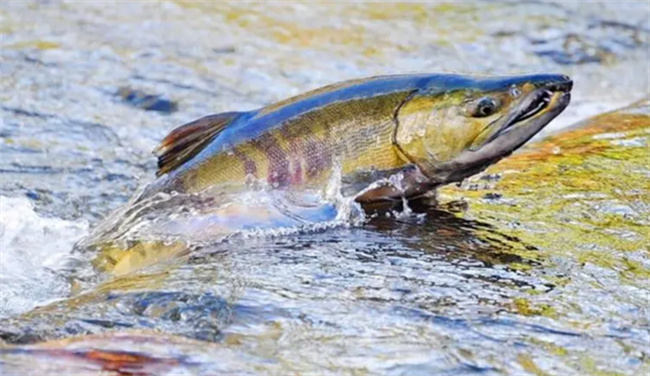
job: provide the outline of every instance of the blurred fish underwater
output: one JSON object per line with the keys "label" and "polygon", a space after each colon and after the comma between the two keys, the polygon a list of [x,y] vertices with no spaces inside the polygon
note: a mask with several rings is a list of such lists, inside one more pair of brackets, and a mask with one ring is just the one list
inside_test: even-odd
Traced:
{"label": "blurred fish underwater", "polygon": [[[3,2],[0,9],[2,41],[0,160],[0,371],[4,374],[514,374],[645,374],[649,372],[650,216],[650,82],[648,41],[650,12],[646,2],[607,3],[501,2],[453,3],[218,3],[178,1],[115,3]],[[412,72],[472,72],[487,76],[529,77],[530,72],[562,72],[574,80],[570,105],[497,155],[460,169],[443,163],[506,138],[503,130],[523,129],[558,104],[543,86],[509,82],[488,93],[469,75],[413,76]],[[310,115],[303,128],[276,126],[280,117],[307,102],[350,94],[380,119],[399,119],[404,127],[393,136],[387,122],[366,122],[354,108]],[[386,90],[398,75],[367,81],[358,78],[398,73],[423,93],[436,94],[425,82],[443,82],[445,98]],[[195,118],[228,111],[244,113],[223,128],[210,121],[170,130]],[[284,102],[279,101],[332,83],[350,80],[352,89],[337,86]],[[271,134],[282,154],[273,153],[269,140],[259,149],[260,131]],[[439,124],[469,124],[460,138]],[[428,115],[435,106],[450,108],[443,122]],[[449,85],[460,82],[475,88],[455,97]],[[419,196],[435,186],[438,193],[408,202],[401,195]],[[537,138],[512,155],[494,164],[538,132]],[[160,140],[159,166],[149,153]],[[349,122],[325,133],[334,118]],[[219,137],[239,146],[224,151]],[[374,106],[375,93],[393,93]],[[391,100],[404,105],[394,114]],[[296,140],[319,141],[308,146]]]}

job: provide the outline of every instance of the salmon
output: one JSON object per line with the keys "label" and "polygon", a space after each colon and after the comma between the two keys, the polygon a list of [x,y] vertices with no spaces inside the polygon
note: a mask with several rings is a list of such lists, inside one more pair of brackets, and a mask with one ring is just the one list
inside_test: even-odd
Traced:
{"label": "salmon", "polygon": [[[447,74],[419,74],[371,77],[333,84],[256,110],[245,112],[227,112],[208,116],[181,126],[164,138],[154,151],[158,159],[158,177],[144,192],[144,197],[160,192],[196,193],[211,189],[239,189],[254,181],[276,189],[323,186],[336,168],[350,185],[359,202],[373,202],[420,195],[440,185],[458,181],[477,173],[511,153],[536,134],[569,104],[572,80],[563,74],[542,74],[506,77],[484,77]],[[364,190],[364,185],[380,175],[403,173],[405,185]]]}

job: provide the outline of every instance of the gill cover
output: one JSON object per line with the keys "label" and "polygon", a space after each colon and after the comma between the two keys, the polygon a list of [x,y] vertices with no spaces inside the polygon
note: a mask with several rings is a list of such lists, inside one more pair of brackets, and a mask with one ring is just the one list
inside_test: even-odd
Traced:
{"label": "gill cover", "polygon": [[405,161],[418,165],[424,172],[434,170],[436,165],[441,164],[454,158],[460,150],[467,149],[474,138],[468,136],[481,132],[474,128],[480,127],[480,123],[471,121],[465,116],[466,107],[463,103],[464,97],[457,91],[433,93],[427,90],[415,91],[398,109],[395,116],[396,126],[394,137],[394,141],[401,156]]}

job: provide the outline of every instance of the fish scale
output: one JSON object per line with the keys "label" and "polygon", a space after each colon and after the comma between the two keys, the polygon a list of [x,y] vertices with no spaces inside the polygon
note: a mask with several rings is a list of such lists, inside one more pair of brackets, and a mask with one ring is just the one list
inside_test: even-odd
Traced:
{"label": "fish scale", "polygon": [[[222,182],[235,182],[244,183],[250,174],[254,177],[275,187],[318,185],[328,178],[335,163],[339,164],[344,175],[360,169],[387,169],[396,168],[407,163],[398,157],[394,149],[391,138],[395,125],[393,121],[394,111],[409,93],[402,92],[396,94],[337,103],[296,117],[262,135],[236,146],[227,147],[224,156],[215,156],[198,167],[195,173],[186,176],[183,183],[185,191],[200,191]],[[245,166],[253,162],[254,168]]]}

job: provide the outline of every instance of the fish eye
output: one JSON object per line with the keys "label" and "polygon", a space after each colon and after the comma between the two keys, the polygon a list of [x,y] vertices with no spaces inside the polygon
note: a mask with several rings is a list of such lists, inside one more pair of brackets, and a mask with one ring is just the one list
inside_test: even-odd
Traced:
{"label": "fish eye", "polygon": [[488,97],[484,97],[479,100],[476,104],[472,112],[472,117],[486,117],[491,115],[495,112],[497,105],[496,101]]}

